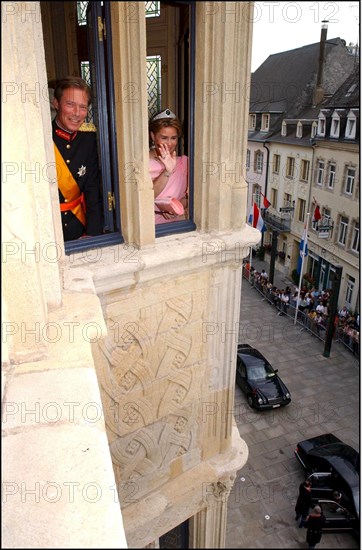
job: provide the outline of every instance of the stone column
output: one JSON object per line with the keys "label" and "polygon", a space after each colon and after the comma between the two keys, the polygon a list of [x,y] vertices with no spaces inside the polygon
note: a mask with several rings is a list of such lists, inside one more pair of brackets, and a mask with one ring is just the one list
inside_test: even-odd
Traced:
{"label": "stone column", "polygon": [[48,307],[58,306],[60,302],[59,262],[64,258],[63,244],[59,237],[60,223],[59,205],[51,207],[57,196],[54,165],[54,152],[52,147],[51,126],[45,64],[41,18],[39,2],[3,2],[2,7],[2,28],[3,60],[11,59],[13,63],[3,62],[3,137],[2,146],[3,168],[3,216],[2,220],[3,262],[3,292],[7,305],[5,325],[10,360],[17,362],[33,359],[38,360],[47,354],[47,342],[46,327]]}
{"label": "stone column", "polygon": [[247,185],[245,179],[245,167],[248,121],[251,52],[252,16],[253,2],[197,2],[196,7],[196,98],[195,111],[196,117],[195,148],[195,222],[200,229],[207,231],[213,230],[240,229],[246,221]]}
{"label": "stone column", "polygon": [[190,540],[192,548],[225,548],[227,510],[227,501],[235,479],[235,475],[226,480],[221,480],[211,485],[211,491],[207,496],[208,506],[197,513],[194,517],[190,519]]}
{"label": "stone column", "polygon": [[112,39],[115,92],[115,105],[120,186],[122,232],[126,241],[138,247],[149,244],[154,242],[155,234],[152,181],[148,171],[148,121],[147,98],[146,45],[146,31],[144,2],[111,2]]}

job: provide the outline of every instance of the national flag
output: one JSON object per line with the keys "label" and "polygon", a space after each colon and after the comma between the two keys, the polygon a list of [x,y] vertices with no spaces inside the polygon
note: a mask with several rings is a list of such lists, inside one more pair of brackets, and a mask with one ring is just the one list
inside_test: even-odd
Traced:
{"label": "national flag", "polygon": [[263,206],[265,210],[271,206],[271,202],[267,199],[265,195],[263,195],[260,191],[260,194],[263,198]]}
{"label": "national flag", "polygon": [[300,249],[298,261],[297,270],[298,274],[302,273],[301,272],[303,259],[304,256],[304,258],[308,256],[308,248],[307,239],[308,241],[307,228],[305,224],[304,228],[302,238],[299,249]]}
{"label": "national flag", "polygon": [[254,201],[253,205],[250,210],[248,221],[248,223],[262,232],[266,231],[266,227],[264,221],[262,217],[259,209],[256,203]]}
{"label": "national flag", "polygon": [[322,216],[321,215],[320,210],[318,205],[316,205],[316,206],[313,217],[313,221],[314,223],[319,221],[320,220]]}

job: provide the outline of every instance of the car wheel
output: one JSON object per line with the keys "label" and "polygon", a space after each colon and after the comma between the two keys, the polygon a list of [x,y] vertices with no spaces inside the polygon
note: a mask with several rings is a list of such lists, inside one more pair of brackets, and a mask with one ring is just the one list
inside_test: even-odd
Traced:
{"label": "car wheel", "polygon": [[249,395],[247,398],[249,406],[252,408],[254,408],[254,403],[252,397]]}

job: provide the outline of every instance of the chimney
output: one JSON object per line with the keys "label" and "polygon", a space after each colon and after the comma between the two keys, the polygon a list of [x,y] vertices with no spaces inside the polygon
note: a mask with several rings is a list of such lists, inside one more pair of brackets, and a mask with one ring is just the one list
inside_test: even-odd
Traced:
{"label": "chimney", "polygon": [[318,66],[317,81],[316,86],[313,97],[313,105],[315,106],[319,104],[323,100],[324,96],[323,79],[323,73],[325,54],[325,44],[327,37],[327,32],[328,28],[327,25],[327,21],[322,21],[321,35],[320,39],[319,58]]}

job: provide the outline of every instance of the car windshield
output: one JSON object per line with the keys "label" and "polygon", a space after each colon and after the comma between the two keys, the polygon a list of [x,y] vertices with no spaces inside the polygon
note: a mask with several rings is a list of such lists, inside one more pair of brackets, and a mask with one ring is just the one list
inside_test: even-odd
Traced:
{"label": "car windshield", "polygon": [[252,380],[259,380],[274,377],[275,373],[271,367],[267,364],[261,364],[260,360],[259,360],[257,365],[248,365],[248,369],[247,370],[248,374],[248,378]]}

